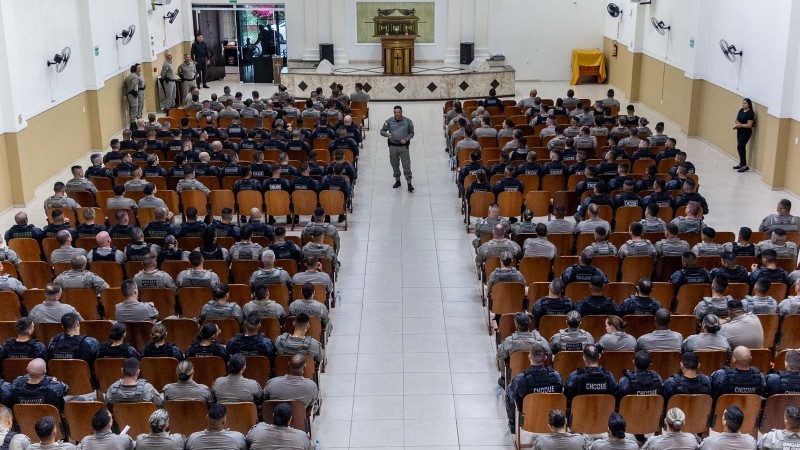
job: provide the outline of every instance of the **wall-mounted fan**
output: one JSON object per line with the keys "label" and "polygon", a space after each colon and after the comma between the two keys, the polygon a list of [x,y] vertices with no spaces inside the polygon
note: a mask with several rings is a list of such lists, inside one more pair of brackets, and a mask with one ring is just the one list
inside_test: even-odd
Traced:
{"label": "wall-mounted fan", "polygon": [[736,46],[729,44],[725,39],[721,39],[719,42],[720,47],[725,57],[731,62],[736,62],[736,57],[737,55],[741,57],[743,54],[743,50],[738,50]]}
{"label": "wall-mounted fan", "polygon": [[668,26],[662,21],[660,21],[654,17],[651,17],[651,23],[657,32],[661,35],[665,35],[666,31],[670,30],[672,26]]}
{"label": "wall-mounted fan", "polygon": [[607,6],[607,11],[609,15],[613,18],[616,18],[620,16],[622,11],[618,4],[613,3],[609,3]]}
{"label": "wall-mounted fan", "polygon": [[179,13],[179,9],[174,9],[176,10],[167,13],[163,18],[165,21],[168,20],[170,24],[174,23]]}
{"label": "wall-mounted fan", "polygon": [[136,26],[132,24],[128,27],[115,36],[117,41],[122,40],[122,45],[127,45],[131,40],[136,30]]}
{"label": "wall-mounted fan", "polygon": [[173,0],[161,0],[161,2],[159,2],[156,0],[151,0],[151,6],[152,10],[156,10],[156,6],[170,5],[172,1]]}
{"label": "wall-mounted fan", "polygon": [[62,72],[66,67],[71,55],[71,51],[70,47],[65,47],[61,52],[54,55],[52,61],[48,60],[46,65],[49,67],[55,64],[57,73]]}

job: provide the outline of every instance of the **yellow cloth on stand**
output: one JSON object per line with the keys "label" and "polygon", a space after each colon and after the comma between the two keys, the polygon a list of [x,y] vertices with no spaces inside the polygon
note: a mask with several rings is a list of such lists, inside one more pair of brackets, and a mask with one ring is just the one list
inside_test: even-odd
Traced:
{"label": "yellow cloth on stand", "polygon": [[572,50],[572,63],[571,61],[572,74],[571,84],[574,85],[580,81],[580,66],[591,67],[599,67],[599,74],[598,83],[603,83],[606,78],[606,72],[604,54],[598,49],[592,50]]}

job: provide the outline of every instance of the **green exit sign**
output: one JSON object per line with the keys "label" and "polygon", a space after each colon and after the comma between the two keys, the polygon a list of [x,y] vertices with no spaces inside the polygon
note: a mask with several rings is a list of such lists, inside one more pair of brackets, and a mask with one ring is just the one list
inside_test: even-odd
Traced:
{"label": "green exit sign", "polygon": [[229,0],[229,3],[233,3],[233,4],[237,3],[237,0]]}

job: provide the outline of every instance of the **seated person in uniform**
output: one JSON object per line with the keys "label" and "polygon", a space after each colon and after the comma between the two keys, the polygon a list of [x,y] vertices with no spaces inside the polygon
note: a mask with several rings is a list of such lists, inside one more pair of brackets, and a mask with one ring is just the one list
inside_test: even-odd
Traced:
{"label": "seated person in uniform", "polygon": [[565,270],[561,275],[562,280],[566,286],[573,282],[590,282],[594,276],[599,276],[604,284],[609,282],[607,277],[600,269],[596,268],[591,265],[594,259],[594,255],[590,252],[585,250],[580,253],[580,263],[573,265]]}
{"label": "seated person in uniform", "polygon": [[62,288],[60,284],[52,283],[48,283],[44,290],[45,298],[44,302],[33,307],[29,313],[28,317],[35,323],[61,323],[61,318],[68,313],[74,313],[77,317],[79,321],[84,320],[78,313],[74,306],[60,302],[62,294]]}
{"label": "seated person in uniform", "polygon": [[180,349],[172,343],[166,341],[167,333],[166,327],[160,322],[153,325],[151,332],[151,336],[152,340],[145,345],[142,352],[142,357],[172,357],[180,361],[184,360],[184,355]]}
{"label": "seated person in uniform", "polygon": [[143,302],[139,301],[139,290],[135,281],[129,279],[122,281],[121,288],[121,292],[125,301],[116,304],[115,309],[116,320],[122,322],[155,322],[158,318],[158,312],[154,307],[153,302]]}
{"label": "seated person in uniform", "polygon": [[668,450],[680,448],[690,449],[697,448],[700,442],[700,438],[694,434],[681,431],[686,422],[686,414],[680,409],[675,407],[669,409],[666,413],[664,421],[664,428],[661,435],[655,435],[649,438],[644,445],[643,449],[648,450]]}
{"label": "seated person in uniform", "polygon": [[159,409],[150,414],[149,425],[152,433],[138,435],[135,445],[142,449],[182,450],[185,446],[185,437],[177,433],[169,433],[170,418],[168,412],[163,409]]}
{"label": "seated person in uniform", "polygon": [[733,349],[730,364],[714,372],[711,377],[712,389],[712,394],[716,398],[724,394],[755,394],[761,396],[765,395],[766,385],[765,378],[758,368],[751,366],[752,356],[749,348],[743,346],[739,346]]}
{"label": "seated person in uniform", "polygon": [[776,372],[768,375],[766,379],[766,395],[770,396],[778,394],[795,394],[800,393],[800,351],[793,349],[789,349],[785,356],[785,370]]}
{"label": "seated person in uniform", "polygon": [[610,298],[603,295],[603,287],[607,279],[598,275],[594,275],[589,279],[590,295],[577,302],[575,310],[583,316],[590,315],[618,315],[619,311],[616,303]]}
{"label": "seated person in uniform", "polygon": [[724,294],[728,286],[728,280],[724,275],[720,275],[712,280],[711,287],[711,297],[703,297],[694,310],[694,314],[698,321],[701,321],[705,315],[711,313],[721,318],[727,318],[729,314],[727,305],[728,301],[734,299],[729,295]]}
{"label": "seated person in uniform", "polygon": [[307,335],[310,325],[310,319],[308,315],[304,313],[299,313],[295,320],[295,327],[292,333],[285,332],[276,338],[276,349],[278,355],[290,354],[289,355],[299,354],[312,356],[317,364],[321,363],[324,358],[324,350],[317,340]]}
{"label": "seated person in uniform", "polygon": [[192,267],[179,273],[176,280],[178,287],[205,287],[212,288],[220,283],[219,276],[210,270],[205,270],[203,267],[204,258],[200,251],[196,250],[190,253],[189,257],[189,261]]}
{"label": "seated person in uniform", "polygon": [[109,335],[109,341],[102,343],[99,350],[98,358],[134,358],[138,360],[140,356],[136,349],[126,341],[127,328],[124,322],[117,322],[112,325]]}
{"label": "seated person in uniform", "polygon": [[544,433],[534,437],[532,444],[537,449],[560,449],[589,450],[589,438],[584,435],[568,431],[567,423],[567,419],[564,412],[558,409],[551,409],[548,414],[548,423],[551,433]]}
{"label": "seated person in uniform", "polygon": [[233,354],[227,363],[227,375],[216,379],[212,385],[212,391],[218,403],[252,402],[260,405],[262,398],[262,391],[257,381],[243,377],[243,374],[246,368],[246,363],[245,356],[241,354]]}
{"label": "seated person in uniform", "polygon": [[227,349],[231,355],[240,354],[246,356],[265,356],[273,360],[275,356],[275,347],[271,340],[259,332],[261,324],[261,315],[257,312],[253,311],[245,316],[244,327],[244,333],[238,333],[227,343]]}
{"label": "seated person in uniform", "polygon": [[156,406],[161,407],[163,403],[163,398],[153,386],[144,379],[139,377],[140,373],[140,363],[137,358],[133,357],[125,359],[122,369],[122,374],[123,378],[113,383],[104,395],[106,403],[111,407],[118,403],[143,402],[153,402]]}
{"label": "seated person in uniform", "polygon": [[47,349],[48,355],[48,360],[53,359],[82,359],[86,361],[91,365],[97,357],[99,349],[99,342],[94,338],[80,334],[80,322],[77,314],[73,313],[67,313],[61,318],[61,322],[64,332],[53,337],[49,344]]}
{"label": "seated person in uniform", "polygon": [[235,319],[240,325],[243,320],[243,315],[241,307],[235,302],[230,301],[230,290],[227,283],[218,283],[212,290],[213,299],[201,307],[199,321],[201,324],[208,319]]}
{"label": "seated person in uniform", "polygon": [[739,346],[743,346],[754,349],[764,348],[764,333],[762,324],[756,315],[745,311],[742,301],[733,299],[728,301],[729,320],[721,325],[720,335],[726,337],[731,347],[735,348]]}
{"label": "seated person in uniform", "polygon": [[289,364],[289,373],[283,376],[271,378],[267,383],[264,390],[264,400],[300,400],[306,407],[316,404],[319,397],[319,389],[314,381],[304,376],[306,365],[306,359],[303,355],[297,354],[291,357]]}
{"label": "seated person in uniform", "polygon": [[621,316],[630,314],[641,315],[654,315],[661,306],[658,300],[650,296],[653,288],[653,282],[648,278],[641,278],[634,288],[634,295],[624,300],[619,308]]}
{"label": "seated person in uniform", "polygon": [[47,353],[46,346],[33,337],[34,327],[34,321],[29,317],[22,317],[16,321],[15,326],[17,333],[17,338],[10,337],[3,343],[1,354],[3,359],[30,358],[41,358],[43,359],[47,357]]}
{"label": "seated person in uniform", "polygon": [[761,444],[763,449],[779,449],[797,447],[800,443],[800,409],[796,406],[788,406],[784,414],[784,423],[785,429],[774,429],[762,437]]}
{"label": "seated person in uniform", "polygon": [[673,285],[676,294],[684,284],[702,284],[706,283],[710,284],[711,280],[708,271],[704,268],[696,266],[696,262],[697,256],[690,251],[685,251],[681,256],[682,268],[674,272],[670,277],[670,281]]}
{"label": "seated person in uniform", "polygon": [[246,319],[252,313],[257,313],[260,318],[273,318],[277,319],[282,323],[287,314],[283,306],[275,301],[270,299],[269,290],[266,284],[262,283],[255,284],[252,294],[252,298],[243,308],[243,313]]}
{"label": "seated person in uniform", "polygon": [[214,398],[209,388],[205,385],[196,383],[193,379],[194,368],[192,362],[188,360],[183,360],[177,366],[176,371],[178,378],[178,382],[167,384],[163,390],[163,396],[165,401],[172,400],[201,400],[210,405],[214,403]]}
{"label": "seated person in uniform", "polygon": [[642,335],[637,341],[637,350],[658,351],[680,351],[683,341],[683,337],[680,333],[669,330],[669,324],[671,320],[671,315],[668,309],[662,308],[657,310],[654,316],[655,328],[653,332]]}
{"label": "seated person in uniform", "polygon": [[308,449],[312,449],[312,444],[307,434],[302,430],[295,429],[289,426],[292,420],[292,410],[288,403],[282,403],[276,406],[271,423],[261,422],[257,424],[248,432],[246,440],[248,448],[257,449],[276,449],[281,448]]}
{"label": "seated person in uniform", "polygon": [[756,449],[756,442],[754,438],[748,434],[741,433],[740,430],[744,420],[744,415],[739,407],[731,405],[726,408],[722,418],[723,432],[708,436],[701,443],[700,449],[705,450],[744,449]]}
{"label": "seated person in uniform", "polygon": [[[530,316],[527,313],[519,312],[514,315],[515,327],[516,331],[502,341],[497,350],[497,359],[498,369],[502,372],[505,366],[509,361],[511,354],[518,351],[528,350],[533,343],[537,342],[545,348],[548,354],[550,354],[550,349],[548,341],[536,330],[532,329]],[[504,380],[499,385],[505,385]]]}
{"label": "seated person in uniform", "polygon": [[[24,448],[40,450],[46,449],[53,450],[78,450],[76,446],[71,444],[57,441],[58,430],[54,418],[50,416],[46,416],[39,419],[35,424],[34,429],[39,440],[38,444],[28,445],[30,442],[27,437],[21,434],[15,435],[11,442],[24,438],[25,444],[15,448]],[[11,413],[8,409],[9,424],[11,420]],[[3,415],[3,408],[0,408],[0,415]],[[9,449],[13,445],[10,441]],[[11,429],[10,425],[7,429]]]}
{"label": "seated person in uniform", "polygon": [[531,366],[522,373],[516,376],[511,382],[506,391],[505,404],[508,419],[509,429],[512,430],[512,434],[516,432],[515,425],[515,413],[517,409],[521,410],[524,398],[529,393],[562,393],[563,381],[561,375],[549,366],[549,351],[540,342],[536,341],[531,344],[528,356]]}
{"label": "seated person in uniform", "polygon": [[581,315],[577,311],[573,310],[566,313],[566,318],[567,328],[561,330],[551,338],[550,343],[553,354],[562,351],[580,351],[588,345],[594,344],[594,339],[590,333],[579,328],[581,320]]}
{"label": "seated person in uniform", "polygon": [[570,311],[574,310],[574,305],[571,299],[563,295],[564,291],[564,283],[560,278],[556,277],[549,283],[547,295],[537,300],[534,305],[532,311],[535,319],[537,328],[542,317],[546,315],[565,315]]}
{"label": "seated person in uniform", "polygon": [[609,417],[608,422],[608,432],[607,436],[594,442],[591,447],[591,450],[624,449],[625,450],[638,450],[639,446],[638,442],[634,439],[629,438],[625,431],[626,429],[626,422],[622,415],[616,412],[612,412]]}
{"label": "seated person in uniform", "polygon": [[710,271],[710,279],[715,279],[719,276],[725,276],[729,283],[749,283],[749,273],[747,269],[741,266],[736,264],[736,256],[731,251],[727,250],[721,254],[721,266]]}
{"label": "seated person in uniform", "polygon": [[564,391],[565,396],[571,401],[576,395],[595,394],[609,394],[613,395],[616,389],[616,382],[612,374],[606,369],[599,364],[601,350],[594,344],[590,344],[583,348],[583,358],[585,367],[578,369],[570,374],[565,384]]}
{"label": "seated person in uniform", "polygon": [[701,350],[725,350],[729,355],[731,351],[730,344],[726,338],[718,333],[720,329],[720,318],[716,315],[712,313],[705,315],[701,321],[701,326],[700,333],[689,336],[685,339],[682,348],[682,352]]}
{"label": "seated person in uniform", "polygon": [[597,344],[605,351],[631,351],[635,350],[636,342],[636,338],[623,331],[627,326],[627,322],[623,321],[618,315],[607,315],[605,322],[606,333],[598,340]]}
{"label": "seated person in uniform", "polygon": [[669,377],[664,383],[662,388],[662,392],[666,402],[672,395],[681,394],[711,394],[711,382],[709,377],[699,372],[700,366],[697,355],[691,351],[687,351],[682,354],[680,365],[680,372]]}
{"label": "seated person in uniform", "polygon": [[786,231],[800,231],[800,217],[791,215],[791,210],[792,204],[790,200],[786,199],[779,200],[777,207],[777,213],[766,216],[762,221],[759,227],[759,231],[769,232],[776,228],[781,228]]}
{"label": "seated person in uniform", "polygon": [[91,420],[91,424],[94,434],[86,436],[81,440],[80,447],[87,450],[97,448],[117,450],[133,450],[134,444],[131,437],[126,434],[116,434],[112,432],[113,418],[108,409],[102,408],[94,414]]}
{"label": "seated person in uniform", "polygon": [[623,375],[618,382],[616,394],[619,399],[627,395],[656,395],[661,392],[662,380],[658,373],[652,370],[648,370],[651,363],[650,353],[645,350],[640,350],[635,353],[634,361],[635,371],[624,370]]}
{"label": "seated person in uniform", "polygon": [[17,378],[11,385],[10,395],[7,405],[12,408],[17,404],[49,404],[55,406],[59,411],[63,413],[65,398],[69,392],[69,386],[46,374],[46,363],[43,359],[37,358],[28,363],[26,370],[26,375]]}
{"label": "seated person in uniform", "polygon": [[212,449],[229,450],[246,450],[247,443],[243,434],[237,431],[231,431],[225,427],[226,423],[227,410],[225,406],[221,404],[215,404],[209,408],[207,415],[207,425],[205,430],[192,433],[189,437],[186,443],[186,450],[208,450]]}
{"label": "seated person in uniform", "polygon": [[220,343],[217,339],[221,331],[215,323],[211,322],[202,326],[196,339],[192,342],[185,355],[188,358],[196,356],[219,356],[227,363],[230,354],[224,344]]}

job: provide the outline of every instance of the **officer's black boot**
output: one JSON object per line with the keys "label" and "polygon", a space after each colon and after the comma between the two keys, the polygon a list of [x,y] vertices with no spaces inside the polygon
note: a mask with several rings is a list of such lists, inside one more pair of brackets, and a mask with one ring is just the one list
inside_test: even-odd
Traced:
{"label": "officer's black boot", "polygon": [[401,183],[399,179],[396,179],[396,182],[394,183],[393,188],[399,188],[401,185]]}
{"label": "officer's black boot", "polygon": [[[408,181],[407,186],[409,192],[414,192],[414,188],[410,182],[409,183]],[[399,184],[399,181],[398,182]]]}

